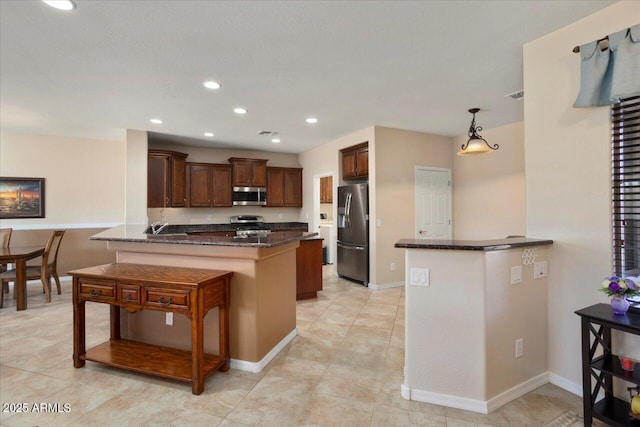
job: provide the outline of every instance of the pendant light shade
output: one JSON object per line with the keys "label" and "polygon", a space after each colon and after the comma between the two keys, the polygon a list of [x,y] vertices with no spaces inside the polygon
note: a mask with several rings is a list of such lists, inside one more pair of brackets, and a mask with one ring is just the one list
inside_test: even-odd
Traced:
{"label": "pendant light shade", "polygon": [[478,108],[473,108],[467,111],[473,114],[473,118],[468,133],[469,138],[467,142],[461,146],[461,150],[457,152],[457,155],[468,155],[488,153],[496,150],[500,147],[498,144],[490,145],[478,132],[482,131],[482,126],[476,126],[475,119],[475,114],[481,110]]}

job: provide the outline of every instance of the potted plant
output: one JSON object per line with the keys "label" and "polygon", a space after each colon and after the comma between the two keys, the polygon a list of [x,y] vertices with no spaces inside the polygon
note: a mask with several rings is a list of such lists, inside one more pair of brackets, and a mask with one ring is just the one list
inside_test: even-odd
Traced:
{"label": "potted plant", "polygon": [[640,277],[629,277],[623,278],[613,275],[615,276],[606,277],[602,284],[601,291],[611,297],[611,305],[615,314],[624,314],[628,311],[629,303],[626,298],[630,296],[640,295]]}

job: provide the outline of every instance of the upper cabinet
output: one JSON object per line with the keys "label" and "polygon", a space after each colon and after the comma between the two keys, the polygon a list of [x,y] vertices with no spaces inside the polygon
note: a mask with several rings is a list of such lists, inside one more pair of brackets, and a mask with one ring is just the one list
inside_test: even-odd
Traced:
{"label": "upper cabinet", "polygon": [[320,203],[333,203],[333,187],[332,176],[324,177],[320,178]]}
{"label": "upper cabinet", "polygon": [[294,168],[266,167],[267,179],[267,207],[302,207],[302,169]]}
{"label": "upper cabinet", "polygon": [[360,144],[350,147],[341,150],[342,158],[342,177],[344,180],[355,179],[359,179],[368,177],[368,141]]}
{"label": "upper cabinet", "polygon": [[187,154],[172,151],[156,150],[148,150],[148,157],[147,198],[147,207],[151,208],[178,207],[186,207],[186,162]]}
{"label": "upper cabinet", "polygon": [[187,171],[188,207],[228,207],[232,206],[231,166],[222,164],[196,163],[187,163]]}
{"label": "upper cabinet", "polygon": [[266,166],[267,160],[259,159],[235,158],[228,158],[232,166],[233,182],[233,187],[267,187],[267,168]]}

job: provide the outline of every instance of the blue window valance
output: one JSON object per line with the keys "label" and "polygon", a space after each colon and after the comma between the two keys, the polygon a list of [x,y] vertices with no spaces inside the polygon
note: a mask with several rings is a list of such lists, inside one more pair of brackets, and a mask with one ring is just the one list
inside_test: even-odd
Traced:
{"label": "blue window valance", "polygon": [[640,24],[634,26],[610,35],[606,38],[608,42],[608,49],[602,50],[600,46],[600,41],[594,41],[580,46],[581,62],[581,72],[580,91],[573,107],[588,107],[610,105],[616,103],[622,98],[640,95]]}

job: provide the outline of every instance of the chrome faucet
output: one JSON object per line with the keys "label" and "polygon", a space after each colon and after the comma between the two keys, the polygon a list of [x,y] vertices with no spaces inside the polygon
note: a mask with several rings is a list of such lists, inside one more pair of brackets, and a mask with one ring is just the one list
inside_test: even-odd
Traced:
{"label": "chrome faucet", "polygon": [[156,221],[150,225],[152,232],[153,235],[157,235],[158,234],[165,228],[170,224],[167,222],[166,221],[163,225],[160,221]]}

